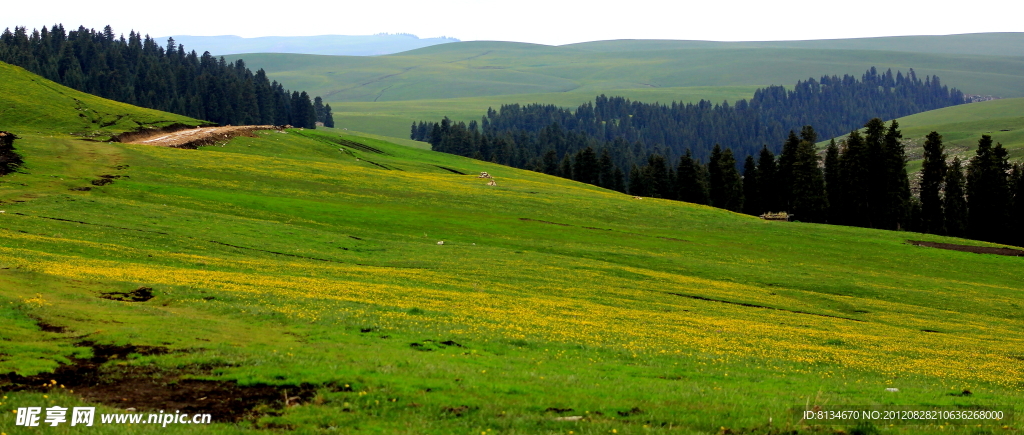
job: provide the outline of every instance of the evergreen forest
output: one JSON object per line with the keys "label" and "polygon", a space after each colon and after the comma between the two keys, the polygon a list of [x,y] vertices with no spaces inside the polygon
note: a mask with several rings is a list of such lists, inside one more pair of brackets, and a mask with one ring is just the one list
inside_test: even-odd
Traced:
{"label": "evergreen forest", "polygon": [[110,25],[99,31],[83,27],[68,31],[60,24],[30,32],[24,27],[16,27],[13,32],[7,29],[0,35],[0,61],[12,64],[74,89],[113,100],[147,108],[160,110],[226,125],[275,124],[315,129],[317,121],[331,128],[334,124],[330,106],[322,104],[320,97],[311,98],[305,91],[288,91],[277,81],[270,81],[262,68],[253,74],[242,59],[232,62],[211,56],[209,52],[188,51],[170,38],[164,47],[151,38],[132,31],[126,40],[125,35],[116,36]]}
{"label": "evergreen forest", "polygon": [[[964,93],[941,84],[939,77],[918,78],[914,72],[879,72],[873,67],[859,79],[850,76],[803,80],[790,91],[778,85],[758,90],[750,101],[665,105],[641,103],[603,95],[573,111],[550,105],[507,105],[489,112],[478,122],[420,122],[412,125],[411,138],[430,142],[433,149],[559,176],[642,197],[655,197],[704,204],[753,215],[784,211],[801,221],[895,230],[908,230],[1024,245],[1024,199],[1021,165],[1010,165],[1007,151],[988,136],[980,138],[976,155],[967,162],[946,159],[939,132],[929,135],[921,178],[912,183],[907,171],[905,146],[896,120],[887,125],[881,120],[964,103]],[[850,133],[821,152],[815,146],[820,136],[836,137]]]}

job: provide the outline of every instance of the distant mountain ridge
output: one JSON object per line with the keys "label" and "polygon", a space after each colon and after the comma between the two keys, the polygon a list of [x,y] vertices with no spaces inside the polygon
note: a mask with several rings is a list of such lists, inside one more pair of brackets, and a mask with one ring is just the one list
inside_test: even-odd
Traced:
{"label": "distant mountain ridge", "polygon": [[[291,36],[274,36],[247,38],[232,35],[208,36],[172,35],[176,42],[198,52],[208,51],[214,55],[224,55],[250,53],[284,53],[326,55],[367,56],[392,54],[445,43],[459,42],[459,39],[447,37],[427,38],[420,38],[414,35],[402,34]],[[155,38],[159,41],[166,41],[169,36]]]}

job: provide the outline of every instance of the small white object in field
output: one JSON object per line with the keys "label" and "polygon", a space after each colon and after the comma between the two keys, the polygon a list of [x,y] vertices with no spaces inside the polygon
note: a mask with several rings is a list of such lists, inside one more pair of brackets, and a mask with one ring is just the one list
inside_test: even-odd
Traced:
{"label": "small white object in field", "polygon": [[472,246],[475,246],[477,244],[473,243],[472,242]]}
{"label": "small white object in field", "polygon": [[444,245],[444,241],[440,241],[436,243],[438,244],[436,245]]}
{"label": "small white object in field", "polygon": [[578,421],[583,419],[583,416],[567,416],[565,417],[557,417],[553,419],[556,421]]}
{"label": "small white object in field", "polygon": [[897,388],[893,388],[889,387],[891,388],[886,388],[886,390],[884,391],[891,392],[897,392],[900,390]]}
{"label": "small white object in field", "polygon": [[5,213],[5,210],[0,210],[0,214],[1,214]]}

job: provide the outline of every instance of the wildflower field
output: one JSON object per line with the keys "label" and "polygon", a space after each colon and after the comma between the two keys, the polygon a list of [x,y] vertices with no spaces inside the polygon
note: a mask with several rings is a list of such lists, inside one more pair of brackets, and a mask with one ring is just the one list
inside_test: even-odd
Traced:
{"label": "wildflower field", "polygon": [[[293,430],[297,433],[508,434],[707,433],[1020,433],[1022,418],[1003,426],[896,425],[864,428],[810,425],[792,412],[817,406],[912,405],[1003,406],[1024,413],[1024,259],[911,246],[906,240],[978,243],[927,235],[762,220],[707,207],[624,195],[554,177],[408,147],[343,131],[268,131],[193,151],[81,140],[65,132],[37,127],[15,142],[27,165],[0,181],[0,373],[35,376],[92,356],[97,344],[162,350],[121,355],[102,366],[106,383],[131,370],[179,374],[185,379],[235,381],[240,386],[306,386],[310,395],[255,411],[239,421],[220,421],[210,426],[14,428],[12,411],[21,406],[72,406],[84,399],[56,383],[48,388],[4,393],[0,402],[0,433],[268,433],[263,430]],[[153,298],[138,302],[109,296],[151,288]],[[475,176],[482,170],[495,176],[496,187]]]}

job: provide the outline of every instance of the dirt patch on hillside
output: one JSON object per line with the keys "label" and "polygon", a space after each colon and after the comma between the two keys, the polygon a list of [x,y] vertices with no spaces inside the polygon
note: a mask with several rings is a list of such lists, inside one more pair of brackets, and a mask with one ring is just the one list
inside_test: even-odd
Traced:
{"label": "dirt patch on hillside", "polygon": [[190,128],[186,126],[182,128],[141,131],[127,133],[111,139],[115,141],[125,143],[179,148],[192,149],[220,142],[224,142],[239,136],[254,137],[254,131],[276,129],[277,127],[269,125],[258,125],[254,126],[201,127]]}
{"label": "dirt patch on hillside", "polygon": [[112,361],[125,360],[131,354],[154,355],[170,353],[167,348],[150,346],[113,346],[83,342],[79,345],[92,347],[94,356],[89,359],[73,359],[71,364],[62,365],[52,373],[25,377],[14,373],[0,374],[0,392],[27,391],[47,392],[58,390],[69,391],[87,401],[139,412],[179,411],[191,414],[201,413],[211,414],[213,421],[234,422],[270,413],[282,408],[310,401],[316,394],[317,386],[306,384],[295,386],[274,386],[264,385],[242,386],[233,381],[218,381],[187,379],[189,375],[208,374],[214,367],[196,367],[189,370],[163,371],[153,367],[103,364]]}
{"label": "dirt patch on hillside", "polygon": [[1006,248],[990,247],[974,246],[933,242],[908,240],[907,242],[912,245],[965,252],[984,254],[990,254],[1010,256],[1024,257],[1024,250]]}

